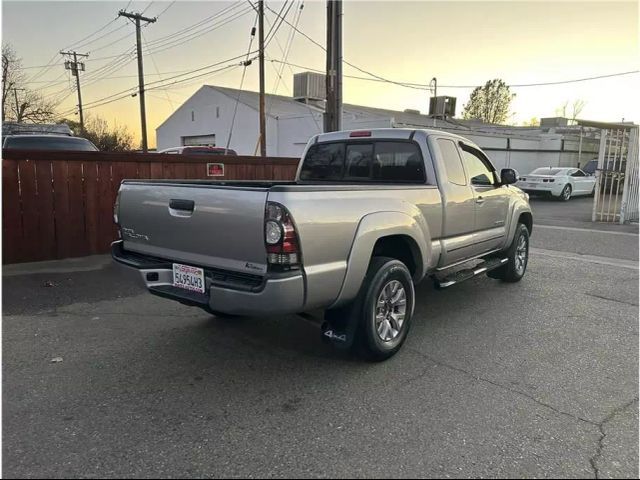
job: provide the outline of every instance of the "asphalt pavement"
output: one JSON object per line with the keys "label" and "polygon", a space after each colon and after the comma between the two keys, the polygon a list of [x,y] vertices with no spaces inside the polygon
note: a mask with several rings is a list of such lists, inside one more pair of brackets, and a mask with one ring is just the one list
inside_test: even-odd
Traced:
{"label": "asphalt pavement", "polygon": [[4,268],[3,276],[3,476],[34,478],[46,477],[451,477],[638,478],[638,238],[635,227],[616,229],[562,218],[564,205],[578,208],[574,202],[534,204],[535,222],[528,273],[519,284],[508,284],[482,277],[439,292],[426,281],[417,288],[417,307],[410,335],[402,351],[386,363],[370,364],[322,344],[318,321],[294,315],[275,318],[219,319],[204,312],[146,294],[138,284],[102,257]]}

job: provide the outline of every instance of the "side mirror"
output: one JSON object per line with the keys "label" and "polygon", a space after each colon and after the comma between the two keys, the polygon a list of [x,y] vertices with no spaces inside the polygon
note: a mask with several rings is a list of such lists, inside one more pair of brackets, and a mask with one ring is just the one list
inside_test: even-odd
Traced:
{"label": "side mirror", "polygon": [[516,170],[507,168],[501,170],[500,179],[502,185],[508,185],[515,184],[518,179],[518,174]]}

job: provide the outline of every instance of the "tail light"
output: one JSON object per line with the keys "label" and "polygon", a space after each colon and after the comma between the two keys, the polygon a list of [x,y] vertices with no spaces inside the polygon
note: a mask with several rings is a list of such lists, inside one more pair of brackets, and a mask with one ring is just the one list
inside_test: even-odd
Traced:
{"label": "tail light", "polygon": [[270,268],[276,270],[294,270],[300,267],[301,259],[299,243],[296,231],[291,216],[284,206],[274,202],[267,202],[265,214],[265,241],[267,256],[267,260]]}
{"label": "tail light", "polygon": [[115,201],[113,209],[113,219],[115,224],[118,225],[119,223],[118,215],[119,211],[120,195],[120,191],[118,191]]}
{"label": "tail light", "polygon": [[371,137],[371,131],[352,131],[349,136],[353,138],[364,137]]}

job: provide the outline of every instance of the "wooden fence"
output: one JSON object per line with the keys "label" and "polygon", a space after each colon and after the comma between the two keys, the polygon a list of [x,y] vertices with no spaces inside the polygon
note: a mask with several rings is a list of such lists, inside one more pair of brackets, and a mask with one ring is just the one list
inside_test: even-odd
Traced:
{"label": "wooden fence", "polygon": [[[273,180],[292,180],[299,162],[297,158],[209,156],[127,153],[29,151],[14,151],[4,150],[3,154],[2,191],[3,264],[67,258],[108,252],[110,243],[118,236],[113,221],[113,206],[120,182],[124,179],[152,179]],[[224,163],[224,177],[207,177],[207,163]]]}

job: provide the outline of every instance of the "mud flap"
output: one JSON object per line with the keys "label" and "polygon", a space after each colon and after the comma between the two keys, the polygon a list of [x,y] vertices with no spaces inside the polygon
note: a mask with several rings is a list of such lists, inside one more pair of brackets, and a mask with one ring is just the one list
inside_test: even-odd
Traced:
{"label": "mud flap", "polygon": [[325,312],[325,320],[321,326],[322,340],[326,343],[331,344],[337,348],[343,350],[349,350],[354,344],[357,336],[359,323],[362,310],[361,306],[361,302],[356,300],[351,305],[337,309],[329,310]]}

